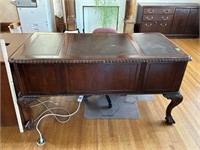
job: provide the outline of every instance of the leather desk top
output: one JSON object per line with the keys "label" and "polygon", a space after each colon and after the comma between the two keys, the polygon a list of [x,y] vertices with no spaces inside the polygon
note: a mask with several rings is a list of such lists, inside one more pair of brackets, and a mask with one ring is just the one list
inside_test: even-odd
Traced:
{"label": "leather desk top", "polygon": [[24,42],[18,50],[14,53],[10,59],[11,62],[24,63],[46,63],[44,62],[61,63],[65,62],[68,63],[93,63],[102,62],[115,63],[132,62],[167,61],[187,61],[191,60],[190,56],[174,44],[163,35],[158,33],[135,33],[131,35],[125,34],[79,34],[49,33],[34,33],[29,39]]}

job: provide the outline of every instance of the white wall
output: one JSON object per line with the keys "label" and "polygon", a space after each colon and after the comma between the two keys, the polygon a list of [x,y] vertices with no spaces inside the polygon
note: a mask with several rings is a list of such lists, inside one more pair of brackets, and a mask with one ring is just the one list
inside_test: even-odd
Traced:
{"label": "white wall", "polygon": [[154,3],[200,3],[200,0],[137,0],[137,3],[143,2]]}

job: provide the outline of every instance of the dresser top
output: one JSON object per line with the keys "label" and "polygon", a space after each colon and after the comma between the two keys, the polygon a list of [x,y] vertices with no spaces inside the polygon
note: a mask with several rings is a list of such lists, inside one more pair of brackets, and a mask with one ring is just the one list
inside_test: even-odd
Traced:
{"label": "dresser top", "polygon": [[168,6],[183,7],[199,7],[200,5],[200,4],[196,3],[138,3],[138,5],[143,6],[153,6],[151,7],[157,6],[168,7]]}
{"label": "dresser top", "polygon": [[185,52],[175,45],[168,39],[163,35],[159,33],[135,33],[131,35],[125,34],[77,34],[67,33],[69,34],[61,33],[35,33],[27,39],[21,46],[10,58],[10,62],[25,63],[42,63],[51,62],[62,63],[66,62],[69,63],[86,63],[109,62],[115,63],[120,62],[133,62],[137,61],[141,62],[145,61],[188,61],[191,59]]}

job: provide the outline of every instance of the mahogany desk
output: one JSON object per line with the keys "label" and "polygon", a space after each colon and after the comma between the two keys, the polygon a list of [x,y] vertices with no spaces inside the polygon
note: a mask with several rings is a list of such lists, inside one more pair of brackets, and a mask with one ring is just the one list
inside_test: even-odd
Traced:
{"label": "mahogany desk", "polygon": [[76,95],[99,94],[163,94],[167,99],[171,99],[171,102],[166,110],[166,121],[169,125],[175,123],[171,114],[172,109],[182,101],[183,97],[179,91],[187,64],[192,59],[187,54],[171,42],[164,36],[158,33],[138,33],[130,35],[126,34],[73,34],[51,33],[35,33],[9,58],[10,62],[14,64],[14,70],[17,75],[17,79],[20,87],[21,95],[19,98],[19,103],[23,111],[24,111],[28,114],[30,123],[29,127],[33,126],[33,119],[30,108],[28,104],[32,98],[42,95]]}

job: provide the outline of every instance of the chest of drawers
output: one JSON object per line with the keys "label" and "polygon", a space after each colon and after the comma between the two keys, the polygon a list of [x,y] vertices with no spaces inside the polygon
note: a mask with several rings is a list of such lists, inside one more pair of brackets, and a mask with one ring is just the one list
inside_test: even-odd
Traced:
{"label": "chest of drawers", "polygon": [[137,16],[136,20],[135,29],[134,27],[135,32],[159,32],[164,34],[167,36],[188,37],[198,37],[199,35],[199,5],[197,4],[154,4],[140,3],[142,4],[138,4]]}

